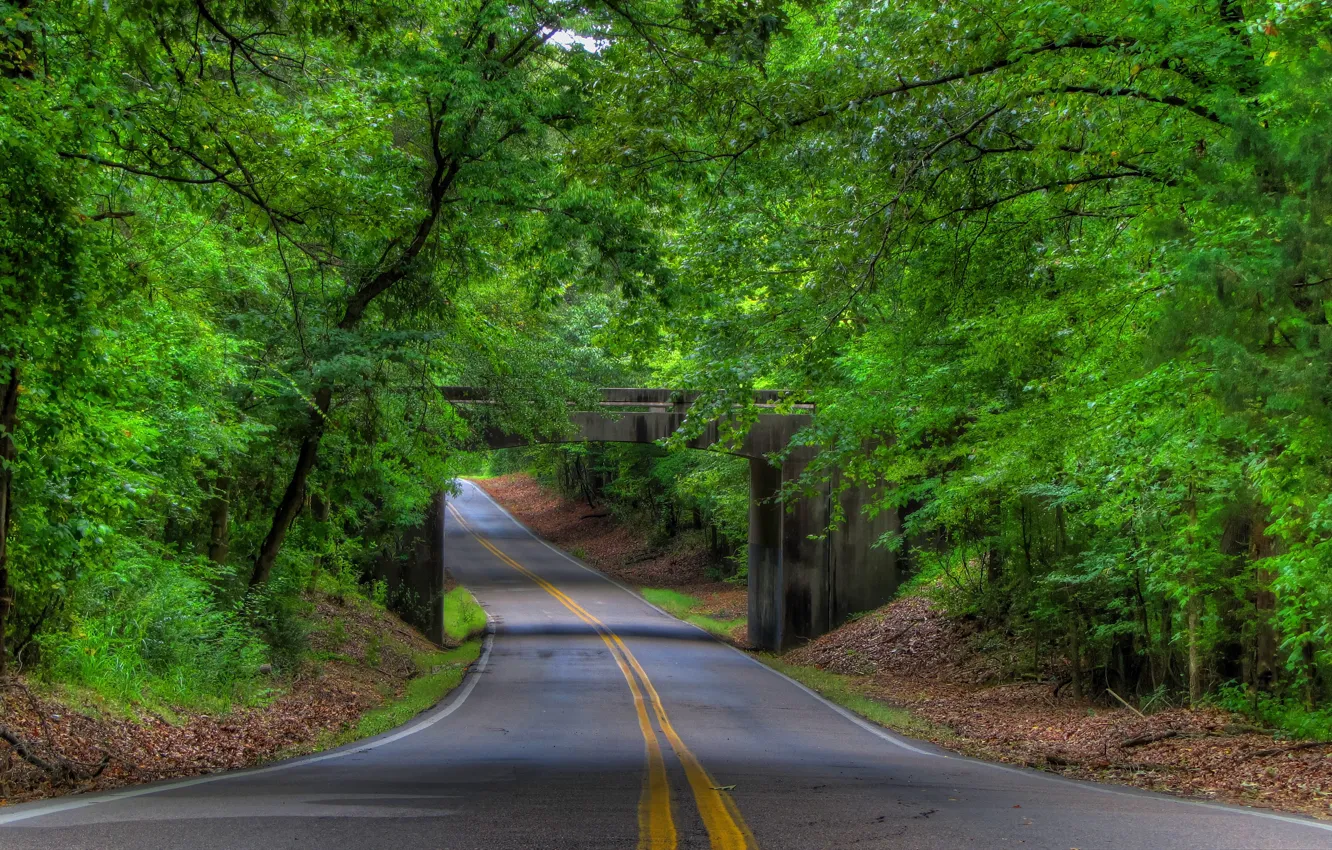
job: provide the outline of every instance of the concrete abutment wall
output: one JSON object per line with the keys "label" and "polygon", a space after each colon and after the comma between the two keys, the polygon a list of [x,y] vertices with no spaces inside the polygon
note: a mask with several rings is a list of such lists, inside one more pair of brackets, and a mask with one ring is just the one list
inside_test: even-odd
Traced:
{"label": "concrete abutment wall", "polygon": [[388,607],[410,624],[417,627],[435,644],[442,644],[444,639],[443,616],[443,595],[445,568],[444,518],[445,494],[441,492],[434,495],[422,526],[405,531],[398,540],[395,549],[382,551],[374,563],[374,577],[387,583]]}
{"label": "concrete abutment wall", "polygon": [[782,484],[798,479],[809,459],[797,454],[777,468],[762,458],[750,458],[751,496],[749,538],[749,642],[758,648],[781,651],[819,637],[844,622],[850,614],[872,609],[891,599],[903,576],[897,553],[875,544],[885,533],[898,531],[901,523],[897,511],[882,511],[872,518],[862,511],[873,495],[866,487],[852,485],[838,495],[843,514],[841,525],[831,529],[833,491],[840,485],[836,478],[813,494],[779,503],[775,500]]}

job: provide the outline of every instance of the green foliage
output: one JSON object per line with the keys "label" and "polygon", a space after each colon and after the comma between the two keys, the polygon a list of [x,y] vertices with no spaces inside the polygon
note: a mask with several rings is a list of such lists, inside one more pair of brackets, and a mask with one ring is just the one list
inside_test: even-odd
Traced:
{"label": "green foliage", "polygon": [[972,7],[845,1],[784,6],[788,18],[756,61],[672,62],[672,75],[656,75],[657,60],[631,48],[606,52],[612,73],[597,107],[606,132],[598,152],[676,181],[670,250],[676,269],[669,310],[630,304],[621,321],[653,346],[660,381],[704,391],[689,420],[753,418],[750,389],[788,387],[818,403],[816,422],[800,439],[822,451],[798,488],[821,481],[877,486],[883,496],[869,509],[899,511],[904,527],[880,542],[910,557],[949,605],[1034,646],[1032,667],[1080,678],[1084,688],[1194,696],[1232,678],[1310,711],[1329,697],[1330,534],[1327,456],[1332,443],[1329,220],[1332,186],[1327,173],[1332,60],[1327,2],[1214,4],[1008,2]]}
{"label": "green foliage", "polygon": [[45,663],[44,673],[51,681],[87,690],[101,699],[120,706],[142,705],[157,710],[175,707],[208,711],[225,710],[233,703],[252,704],[262,699],[267,691],[256,673],[272,652],[251,627],[245,611],[212,605],[207,579],[147,553],[126,547],[114,551],[111,562],[81,579],[69,604],[72,612],[67,629],[47,631],[36,639]]}
{"label": "green foliage", "polygon": [[1217,705],[1228,710],[1252,716],[1287,737],[1299,740],[1325,741],[1332,737],[1332,709],[1310,710],[1307,705],[1298,700],[1283,698],[1242,686],[1232,682],[1218,688],[1215,700]]}
{"label": "green foliage", "polygon": [[372,582],[370,598],[375,605],[381,608],[386,607],[388,599],[388,587],[387,582],[383,579],[377,579]]}
{"label": "green foliage", "polygon": [[[596,57],[537,38],[554,26],[596,26],[608,13],[565,3],[545,11],[479,2],[406,2],[365,9],[202,3],[176,6],[127,2],[0,4],[0,388],[19,378],[13,459],[0,486],[11,514],[0,530],[0,656],[62,682],[152,704],[258,698],[253,669],[262,661],[290,671],[306,649],[300,591],[311,584],[418,614],[432,602],[374,582],[378,566],[408,551],[435,493],[446,488],[475,428],[495,423],[518,433],[560,433],[567,404],[602,380],[606,358],[591,338],[622,299],[657,290],[669,277],[650,226],[654,216],[604,168],[567,169],[563,153],[581,143]],[[470,420],[437,394],[446,383],[484,387],[497,403]]]}
{"label": "green foliage", "polygon": [[[899,511],[903,530],[881,541],[913,559],[951,605],[1032,644],[1034,667],[1052,666],[1122,692],[1192,694],[1232,680],[1315,712],[1332,686],[1332,479],[1325,459],[1332,453],[1332,177],[1332,51],[1327,0],[1209,4],[1008,0],[973,6],[855,0],[510,4],[408,0],[384,5],[0,3],[0,387],[17,386],[12,462],[3,464],[0,582],[4,658],[70,681],[100,682],[127,699],[174,699],[169,684],[211,668],[208,698],[244,698],[255,657],[290,666],[302,651],[296,592],[308,582],[355,594],[400,555],[486,426],[557,441],[597,386],[663,384],[703,393],[676,442],[720,416],[725,434],[753,422],[752,388],[786,387],[818,403],[814,425],[799,440],[821,450],[803,481],[879,487],[872,511]],[[739,573],[747,518],[744,461],[712,453],[569,445],[524,456],[565,491],[652,527],[659,543],[691,530],[706,535],[723,572]],[[438,385],[480,386],[492,403],[464,411],[439,399]],[[565,48],[542,36],[562,30],[595,39],[598,49]],[[378,596],[401,611],[434,604],[389,587]],[[172,625],[167,598],[196,623]]]}
{"label": "green foliage", "polygon": [[515,448],[490,451],[460,452],[452,458],[457,477],[472,479],[486,479],[526,470],[530,464],[529,450],[525,448]]}
{"label": "green foliage", "polygon": [[271,663],[279,671],[294,671],[308,647],[308,622],[304,615],[307,604],[300,595],[299,575],[293,571],[283,571],[264,586],[251,590],[245,600],[245,611],[250,622],[269,649]]}
{"label": "green foliage", "polygon": [[655,544],[664,545],[681,533],[702,533],[705,544],[715,558],[718,577],[745,581],[746,571],[745,544],[748,532],[749,476],[747,459],[711,452],[681,450],[669,452],[657,446],[632,444],[579,445],[535,447],[529,451],[534,474],[563,493],[595,505],[605,502],[616,516],[627,523],[649,523]]}

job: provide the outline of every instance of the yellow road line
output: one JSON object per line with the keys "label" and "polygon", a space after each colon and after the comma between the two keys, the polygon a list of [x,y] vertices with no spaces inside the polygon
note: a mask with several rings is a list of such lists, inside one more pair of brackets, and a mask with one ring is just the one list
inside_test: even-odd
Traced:
{"label": "yellow road line", "polygon": [[612,632],[612,638],[626,654],[629,662],[641,679],[653,703],[660,725],[685,768],[686,775],[693,791],[714,850],[743,850],[757,847],[757,843],[729,793],[719,789],[715,780],[686,746],[670,722],[659,694],[636,659],[627,649],[620,638]]}
{"label": "yellow road line", "polygon": [[640,731],[645,741],[648,769],[640,798],[638,815],[639,829],[639,850],[674,850],[677,846],[677,834],[671,811],[670,788],[661,747],[648,715],[643,695],[633,675],[610,638],[603,631],[603,625],[552,585],[511,559],[471,529],[454,507],[449,505],[458,521],[479,543],[502,561],[530,578],[596,631],[606,645],[629,686],[634,702]]}
{"label": "yellow road line", "polygon": [[[601,621],[552,584],[519,564],[471,529],[456,508],[448,506],[463,527],[483,546],[502,561],[530,578],[577,616],[594,628],[611,650],[622,670],[627,674],[616,650],[623,655],[641,680],[651,700],[658,721],[685,769],[713,850],[753,850],[758,845],[731,796],[718,788],[715,781],[684,743],[672,725],[660,696],[642,667],[622,639]],[[635,695],[636,704],[642,700],[636,684],[631,681],[630,686]],[[645,716],[640,714],[640,727],[645,723]],[[671,831],[673,847],[674,828],[672,823]],[[651,731],[649,723],[644,735]],[[651,739],[655,745],[656,740],[654,732]],[[643,808],[640,804],[640,823]]]}

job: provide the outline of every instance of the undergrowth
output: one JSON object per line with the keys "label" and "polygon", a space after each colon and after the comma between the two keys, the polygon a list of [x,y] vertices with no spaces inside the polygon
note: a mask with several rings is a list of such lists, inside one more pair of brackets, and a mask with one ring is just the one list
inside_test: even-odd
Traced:
{"label": "undergrowth", "polygon": [[1332,708],[1311,709],[1296,699],[1283,698],[1257,691],[1233,682],[1222,686],[1218,690],[1215,701],[1221,708],[1251,717],[1284,736],[1292,739],[1325,741],[1332,739]]}
{"label": "undergrowth", "polygon": [[189,570],[133,550],[123,550],[113,566],[88,573],[76,586],[67,606],[68,629],[52,629],[35,638],[42,662],[36,671],[46,685],[65,692],[76,700],[116,714],[132,716],[136,707],[167,714],[173,708],[223,713],[234,704],[259,705],[271,694],[271,682],[258,674],[262,664],[270,663],[276,653],[264,639],[292,631],[282,622],[294,613],[275,603],[272,595],[229,605],[218,603],[204,565],[191,564]]}
{"label": "undergrowth", "polygon": [[[111,552],[98,570],[87,570],[71,588],[61,614],[68,627],[43,629],[23,655],[30,682],[92,712],[129,719],[155,715],[173,721],[193,713],[222,714],[269,703],[304,665],[338,656],[337,652],[311,652],[310,637],[316,626],[313,596],[327,596],[344,604],[384,610],[388,594],[382,582],[365,583],[361,572],[344,559],[311,572],[308,560],[285,559],[263,587],[248,591],[241,577],[202,558],[167,557],[166,552],[125,545]],[[464,641],[486,629],[486,613],[466,589],[458,587],[443,599],[445,631],[453,641]],[[341,619],[319,624],[339,647],[347,636]],[[375,667],[384,648],[375,636],[366,647],[366,662]],[[417,655],[418,665],[432,671],[443,662]]]}

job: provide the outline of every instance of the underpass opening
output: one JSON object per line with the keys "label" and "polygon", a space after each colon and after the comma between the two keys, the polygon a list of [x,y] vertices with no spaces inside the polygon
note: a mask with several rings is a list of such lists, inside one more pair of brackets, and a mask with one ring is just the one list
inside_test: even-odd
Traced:
{"label": "underpass opening", "polygon": [[[898,553],[874,545],[883,535],[901,528],[896,511],[882,511],[870,518],[860,509],[872,495],[862,487],[851,487],[838,494],[846,521],[829,530],[835,480],[807,496],[782,498],[782,486],[799,478],[815,451],[801,446],[789,452],[793,437],[811,422],[813,404],[791,402],[785,393],[761,390],[753,399],[760,411],[740,442],[728,442],[721,422],[707,422],[686,445],[693,449],[728,453],[748,460],[750,485],[746,552],[749,644],[762,650],[781,651],[824,634],[854,613],[871,609],[891,599],[900,580]],[[697,394],[667,389],[614,388],[602,390],[596,409],[570,411],[570,430],[560,436],[539,439],[490,426],[478,429],[484,450],[548,444],[593,443],[660,444],[679,431]],[[412,581],[434,586],[436,597],[444,582],[444,494],[438,494],[427,521],[432,526],[419,536],[427,549],[417,550]],[[486,394],[469,387],[443,387],[443,397],[463,410],[491,404]],[[428,635],[439,641],[442,637],[442,614],[433,611]]]}

